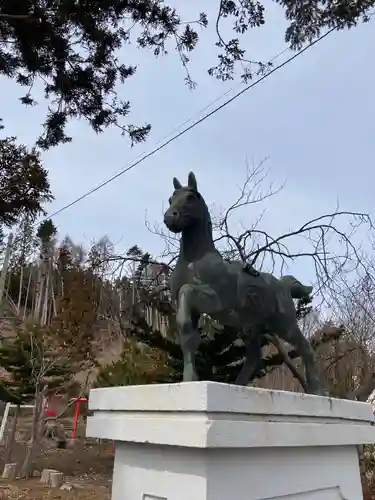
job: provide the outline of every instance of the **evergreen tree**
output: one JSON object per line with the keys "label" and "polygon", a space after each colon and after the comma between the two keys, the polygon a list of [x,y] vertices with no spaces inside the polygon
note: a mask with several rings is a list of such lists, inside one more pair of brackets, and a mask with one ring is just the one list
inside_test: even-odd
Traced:
{"label": "evergreen tree", "polygon": [[[0,140],[0,226],[10,227],[19,221],[20,217],[27,215],[32,218],[43,212],[43,203],[51,201],[52,197],[46,169],[42,165],[39,153],[35,149],[30,151],[23,145],[17,145],[15,137]],[[0,49],[0,68],[2,68],[2,54]],[[1,13],[0,15],[0,27],[1,25]]]}
{"label": "evergreen tree", "polygon": [[[51,273],[53,280],[54,313],[51,317],[49,323],[49,330],[77,364],[80,370],[84,370],[95,364],[95,348],[96,334],[98,330],[97,318],[100,299],[100,287],[102,283],[91,267],[85,262],[83,249],[72,242],[67,236],[56,249],[53,269]],[[51,245],[51,241],[47,239],[44,252],[42,240],[42,256]],[[47,235],[52,233],[48,230]]]}
{"label": "evergreen tree", "polygon": [[91,364],[94,358],[93,349],[93,343],[95,339],[95,333],[97,313],[99,302],[99,297],[96,286],[96,279],[91,270],[82,268],[73,263],[70,259],[69,253],[63,253],[65,249],[60,249],[60,255],[59,262],[61,267],[60,272],[61,288],[59,297],[56,304],[57,312],[56,316],[52,319],[51,328],[54,333],[69,351],[77,362],[79,361],[82,365],[82,370],[84,364]]}
{"label": "evergreen tree", "polygon": [[27,328],[17,326],[17,337],[9,339],[4,339],[0,348],[0,367],[8,373],[7,380],[0,380],[0,400],[18,405],[28,403],[34,400],[37,385],[40,390],[46,388],[47,392],[68,387],[74,372],[74,365],[65,355],[49,347],[49,332],[34,325]]}
{"label": "evergreen tree", "polygon": [[166,368],[164,365],[162,357],[155,349],[151,349],[146,346],[134,341],[128,339],[123,342],[123,348],[119,359],[110,363],[100,367],[95,383],[95,387],[103,387],[118,386],[146,384],[151,383],[160,378],[161,374],[165,372]]}

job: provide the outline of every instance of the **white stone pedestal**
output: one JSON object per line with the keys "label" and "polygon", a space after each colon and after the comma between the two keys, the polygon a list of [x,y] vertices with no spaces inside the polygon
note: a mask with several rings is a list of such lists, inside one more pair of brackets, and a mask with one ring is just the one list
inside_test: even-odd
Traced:
{"label": "white stone pedestal", "polygon": [[115,440],[116,448],[113,481],[112,500],[267,500],[290,498],[294,500],[362,500],[357,449],[356,444],[375,443],[375,431],[371,405],[348,401],[281,391],[274,391],[207,382],[195,382],[167,385],[132,386],[91,390],[89,407],[95,414],[87,420],[87,437]]}

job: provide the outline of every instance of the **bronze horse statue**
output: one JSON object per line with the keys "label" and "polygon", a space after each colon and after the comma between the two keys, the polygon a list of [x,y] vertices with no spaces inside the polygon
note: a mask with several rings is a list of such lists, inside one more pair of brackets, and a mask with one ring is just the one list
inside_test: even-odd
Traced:
{"label": "bronze horse statue", "polygon": [[[183,381],[194,381],[198,379],[195,363],[195,355],[201,340],[198,328],[200,316],[205,313],[223,325],[238,327],[246,347],[246,357],[241,371],[235,383],[247,386],[261,359],[261,339],[268,334],[274,334],[294,347],[303,360],[306,377],[306,391],[313,394],[323,394],[317,372],[312,348],[298,326],[293,298],[297,298],[301,288],[307,290],[307,294],[311,293],[312,287],[305,287],[294,279],[278,279],[270,274],[256,271],[239,261],[229,262],[225,261],[215,247],[212,232],[212,224],[208,208],[198,189],[195,175],[190,171],[187,186],[182,186],[176,178],[173,179],[174,191],[169,201],[170,205],[164,215],[164,222],[169,230],[175,233],[181,233],[180,249],[179,256],[170,281],[172,296],[177,305],[176,316],[184,362]],[[292,283],[301,285],[293,295]]]}

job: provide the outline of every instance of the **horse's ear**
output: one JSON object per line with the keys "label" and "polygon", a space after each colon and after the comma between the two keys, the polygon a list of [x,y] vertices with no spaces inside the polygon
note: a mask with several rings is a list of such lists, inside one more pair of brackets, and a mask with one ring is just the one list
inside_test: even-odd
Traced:
{"label": "horse's ear", "polygon": [[174,177],[173,180],[173,185],[176,190],[181,189],[182,187],[181,183],[179,182],[177,178]]}
{"label": "horse's ear", "polygon": [[198,191],[197,185],[197,181],[195,176],[193,172],[190,172],[188,176],[188,187],[196,191]]}

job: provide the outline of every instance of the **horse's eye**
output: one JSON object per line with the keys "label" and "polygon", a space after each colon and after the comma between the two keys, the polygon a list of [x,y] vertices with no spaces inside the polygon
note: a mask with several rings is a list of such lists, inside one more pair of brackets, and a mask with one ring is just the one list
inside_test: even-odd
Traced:
{"label": "horse's eye", "polygon": [[172,203],[172,197],[170,197],[168,201],[171,206]]}

